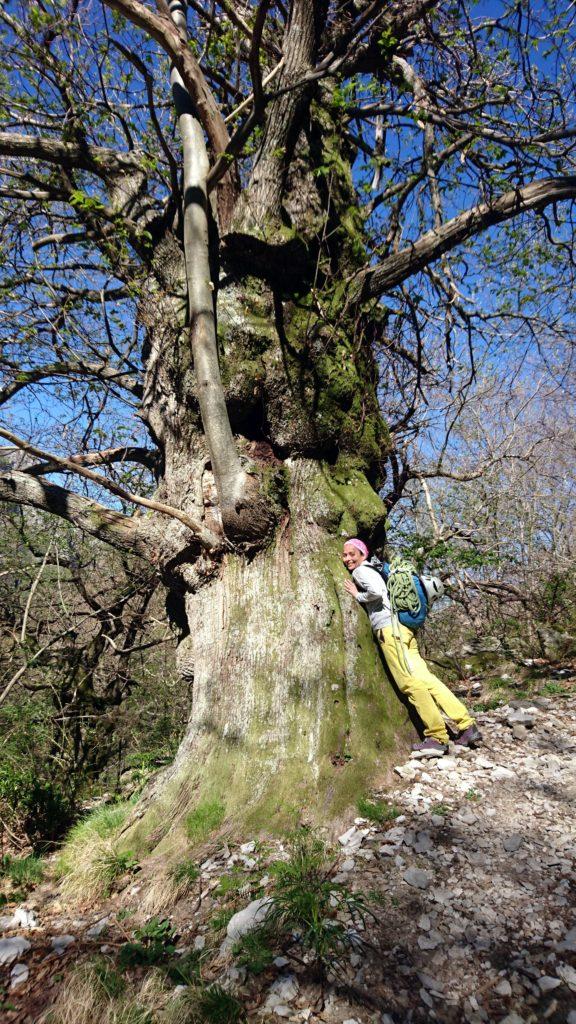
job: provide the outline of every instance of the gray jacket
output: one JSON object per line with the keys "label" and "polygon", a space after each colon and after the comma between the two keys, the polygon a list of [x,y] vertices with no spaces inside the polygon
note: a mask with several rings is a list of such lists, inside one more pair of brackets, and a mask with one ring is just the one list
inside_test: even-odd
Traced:
{"label": "gray jacket", "polygon": [[382,628],[388,627],[392,625],[390,603],[385,582],[380,573],[365,561],[353,571],[352,576],[354,582],[361,592],[357,596],[358,602],[364,606],[368,614],[371,626],[374,632]]}

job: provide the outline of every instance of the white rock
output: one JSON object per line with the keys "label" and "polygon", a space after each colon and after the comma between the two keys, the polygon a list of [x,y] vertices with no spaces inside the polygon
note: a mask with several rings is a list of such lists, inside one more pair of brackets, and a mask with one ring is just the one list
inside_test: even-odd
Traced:
{"label": "white rock", "polygon": [[350,872],[354,869],[355,865],[355,861],[352,859],[346,859],[341,866],[341,870],[344,872]]}
{"label": "white rock", "polygon": [[524,1018],[521,1017],[514,1012],[512,1012],[500,1021],[500,1024],[525,1024]]}
{"label": "white rock", "polygon": [[576,969],[567,964],[562,964],[556,968],[557,975],[566,983],[571,990],[576,992]]}
{"label": "white rock", "polygon": [[285,974],[274,981],[269,989],[266,1001],[266,1007],[271,1008],[291,1002],[297,996],[299,989],[299,984],[295,974]]}
{"label": "white rock", "polygon": [[559,943],[557,948],[562,951],[569,951],[576,952],[576,926],[567,932],[563,940]]}
{"label": "white rock", "polygon": [[412,867],[407,869],[403,874],[403,879],[411,886],[424,890],[428,889],[433,880],[433,876],[428,872],[421,869]]}
{"label": "white rock", "polygon": [[503,839],[503,845],[504,849],[508,852],[515,852],[522,846],[523,842],[523,837],[517,833],[513,833],[513,834]]}
{"label": "white rock", "polygon": [[418,772],[413,764],[403,764],[405,765],[394,766],[394,772],[407,781],[412,781],[418,777]]}
{"label": "white rock", "polygon": [[15,923],[15,925],[24,929],[29,930],[37,929],[38,927],[37,921],[33,912],[29,911],[24,908],[17,908],[14,913],[13,919]]}
{"label": "white rock", "polygon": [[243,854],[249,854],[253,852],[256,845],[254,841],[245,843],[240,846],[240,852]]}
{"label": "white rock", "polygon": [[510,983],[508,979],[502,978],[496,986],[495,985],[494,991],[499,995],[504,997],[508,997],[512,995],[512,988]]}
{"label": "white rock", "polygon": [[227,928],[227,936],[233,943],[255,928],[264,921],[272,902],[269,897],[263,897],[250,902],[246,907],[234,914],[228,923]]}
{"label": "white rock", "polygon": [[91,939],[99,937],[102,933],[108,924],[110,919],[109,917],[104,917],[98,921],[90,928],[86,931],[85,936],[86,938]]}
{"label": "white rock", "polygon": [[356,826],[352,826],[352,827],[345,832],[345,833],[338,837],[339,843],[343,846],[347,846],[353,839],[356,836],[357,830]]}
{"label": "white rock", "polygon": [[52,948],[58,955],[62,955],[68,946],[74,943],[76,940],[74,936],[67,934],[63,934],[65,935],[53,936],[50,940]]}
{"label": "white rock", "polygon": [[26,951],[31,948],[31,944],[26,939],[17,937],[0,939],[0,965],[6,965],[10,964],[21,956]]}
{"label": "white rock", "polygon": [[289,963],[288,958],[281,956],[275,958],[273,962],[276,967],[281,968],[286,967]]}
{"label": "white rock", "polygon": [[27,965],[20,963],[16,963],[12,969],[10,975],[11,980],[10,989],[12,990],[27,982],[29,975],[29,969]]}
{"label": "white rock", "polygon": [[558,987],[562,982],[557,978],[549,976],[543,976],[538,979],[538,985],[543,994],[553,990]]}
{"label": "white rock", "polygon": [[193,945],[193,949],[197,951],[201,951],[205,948],[206,942],[206,937],[203,935],[196,935]]}
{"label": "white rock", "polygon": [[498,766],[493,769],[491,778],[496,781],[502,781],[516,778],[516,774],[509,769],[503,766]]}
{"label": "white rock", "polygon": [[280,1017],[285,1018],[290,1017],[293,1011],[289,1006],[281,1004],[276,1004],[273,1009],[274,1014]]}

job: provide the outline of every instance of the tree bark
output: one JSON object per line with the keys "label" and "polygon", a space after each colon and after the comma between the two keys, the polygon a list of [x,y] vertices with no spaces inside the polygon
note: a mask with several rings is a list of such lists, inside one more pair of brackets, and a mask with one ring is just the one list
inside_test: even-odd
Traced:
{"label": "tree bark", "polygon": [[125,841],[130,848],[174,849],[174,833],[184,829],[188,813],[206,801],[217,801],[223,805],[227,825],[279,830],[301,823],[335,819],[388,772],[393,757],[405,746],[407,714],[388,682],[365,614],[342,587],[347,573],[339,560],[343,536],[381,520],[384,506],[360,475],[337,480],[330,467],[308,460],[289,461],[290,512],[271,547],[251,560],[227,554],[220,577],[212,584],[182,597],[178,663],[183,678],[193,681],[193,704],[187,729],[174,764],[159,777],[140,802]]}

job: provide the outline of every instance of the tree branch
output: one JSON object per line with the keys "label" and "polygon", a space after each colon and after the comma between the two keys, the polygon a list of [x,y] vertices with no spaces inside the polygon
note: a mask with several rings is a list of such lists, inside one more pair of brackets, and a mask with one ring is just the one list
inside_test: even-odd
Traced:
{"label": "tree branch", "polygon": [[539,210],[552,203],[576,198],[576,176],[564,176],[539,180],[521,188],[511,190],[492,202],[478,204],[443,224],[440,228],[429,231],[413,243],[380,263],[361,272],[355,282],[358,302],[379,296],[402,282],[469,238],[522,213],[532,210]]}
{"label": "tree branch", "polygon": [[74,472],[99,485],[124,500],[153,510],[178,520],[190,529],[197,537],[202,546],[209,550],[221,547],[222,542],[220,538],[181,511],[165,504],[133,493],[85,467],[52,453],[48,453],[32,445],[1,427],[0,436],[11,442],[26,453],[42,459],[61,469]]}
{"label": "tree branch", "polygon": [[144,558],[150,560],[150,543],[143,530],[143,522],[115,512],[96,502],[85,498],[57,485],[40,480],[21,471],[0,472],[0,500],[32,507],[59,516],[85,532],[123,551],[130,550]]}
{"label": "tree branch", "polygon": [[141,158],[137,153],[122,153],[106,148],[82,143],[70,142],[39,136],[27,136],[11,132],[0,132],[0,155],[12,157],[27,157],[48,162],[69,169],[79,168],[92,172],[105,179],[112,174],[125,173],[129,170],[143,170]]}

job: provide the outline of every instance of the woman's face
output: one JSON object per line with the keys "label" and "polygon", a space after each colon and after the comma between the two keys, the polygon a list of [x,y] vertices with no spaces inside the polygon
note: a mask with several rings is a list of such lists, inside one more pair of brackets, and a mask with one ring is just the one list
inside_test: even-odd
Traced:
{"label": "woman's face", "polygon": [[365,560],[365,556],[352,544],[346,543],[343,548],[342,557],[343,562],[347,569],[351,572]]}

